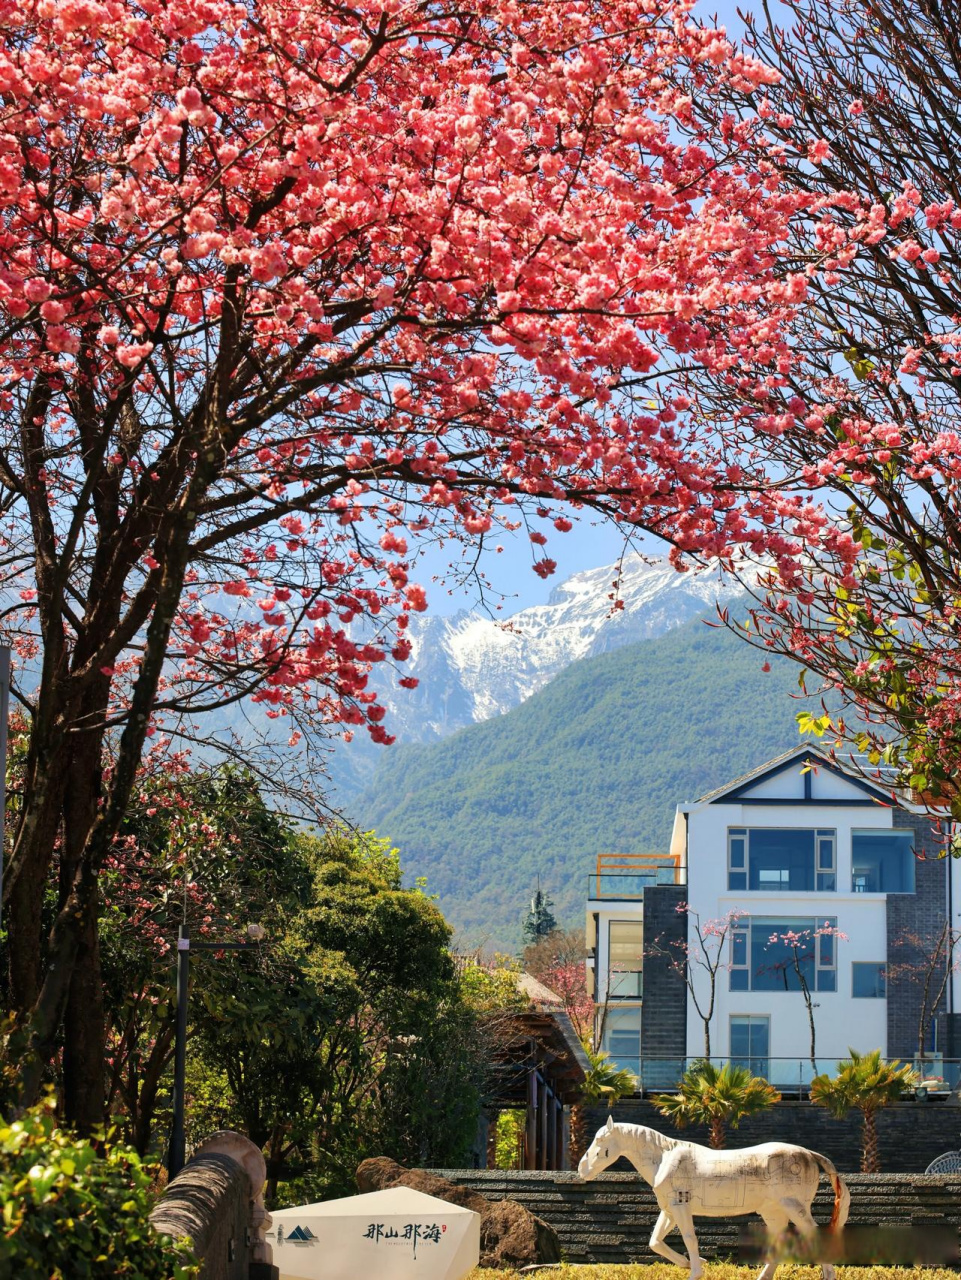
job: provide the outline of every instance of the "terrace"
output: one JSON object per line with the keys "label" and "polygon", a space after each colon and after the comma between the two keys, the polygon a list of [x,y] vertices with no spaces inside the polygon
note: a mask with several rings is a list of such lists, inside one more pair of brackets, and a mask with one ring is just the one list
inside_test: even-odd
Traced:
{"label": "terrace", "polygon": [[645,889],[660,885],[680,885],[686,883],[686,873],[678,853],[602,853],[597,855],[596,871],[588,876],[588,907],[593,903],[642,900]]}

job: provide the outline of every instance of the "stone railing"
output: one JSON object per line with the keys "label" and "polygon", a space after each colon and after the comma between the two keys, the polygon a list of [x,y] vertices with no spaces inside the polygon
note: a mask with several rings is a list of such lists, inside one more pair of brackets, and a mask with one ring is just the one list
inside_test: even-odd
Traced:
{"label": "stone railing", "polygon": [[270,1221],[262,1202],[267,1170],[262,1153],[249,1139],[230,1131],[222,1131],[204,1142],[179,1174],[171,1180],[150,1216],[155,1229],[176,1239],[187,1238],[201,1263],[200,1280],[278,1280],[279,1270],[272,1263],[272,1251],[264,1236]]}
{"label": "stone railing", "polygon": [[[491,1170],[434,1170],[455,1183],[493,1199],[507,1198],[518,1201],[557,1230],[565,1260],[575,1263],[621,1264],[659,1261],[647,1247],[659,1210],[649,1187],[634,1173],[604,1173],[591,1182],[581,1182],[575,1173],[528,1172]],[[851,1192],[850,1226],[855,1227],[894,1226],[944,1229],[957,1243],[961,1216],[961,1175],[843,1174]],[[723,1219],[697,1218],[696,1227],[701,1254],[706,1258],[737,1257],[740,1231],[748,1217]],[[812,1209],[816,1220],[824,1226],[829,1221],[834,1198],[824,1177]]]}

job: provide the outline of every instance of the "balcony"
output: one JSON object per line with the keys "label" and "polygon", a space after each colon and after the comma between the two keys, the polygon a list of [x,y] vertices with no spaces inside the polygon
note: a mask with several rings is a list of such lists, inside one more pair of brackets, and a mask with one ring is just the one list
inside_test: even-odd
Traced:
{"label": "balcony", "polygon": [[[775,1086],[785,1099],[809,1097],[811,1079],[816,1073],[809,1058],[753,1056],[712,1056],[710,1062],[719,1068],[729,1064],[746,1067],[753,1075],[762,1077]],[[674,1091],[679,1087],[683,1074],[699,1062],[705,1061],[703,1057],[665,1058],[621,1053],[615,1044],[608,1043],[605,1047],[610,1053],[611,1060],[618,1067],[630,1071],[636,1079],[636,1093],[643,1094]],[[932,1058],[906,1063],[890,1059],[882,1060],[897,1065],[913,1065],[917,1078],[902,1094],[902,1100],[934,1101],[945,1100],[953,1090],[961,1086],[961,1059]],[[816,1058],[817,1072],[834,1076],[838,1068],[838,1057]]]}
{"label": "balcony", "polygon": [[588,900],[592,902],[642,900],[645,889],[660,885],[685,884],[684,871],[680,864],[679,856],[668,854],[598,854],[595,874],[588,876]]}

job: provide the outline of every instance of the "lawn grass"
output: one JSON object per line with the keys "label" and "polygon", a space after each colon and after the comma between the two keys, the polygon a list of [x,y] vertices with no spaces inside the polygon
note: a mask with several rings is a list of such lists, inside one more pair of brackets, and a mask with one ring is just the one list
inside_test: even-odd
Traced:
{"label": "lawn grass", "polygon": [[[533,1273],[540,1280],[648,1280],[682,1280],[686,1273],[682,1269],[666,1263],[651,1264],[576,1266],[563,1265]],[[958,1273],[949,1269],[926,1267],[850,1267],[838,1266],[837,1271],[838,1280],[958,1280]],[[755,1280],[760,1267],[739,1266],[729,1263],[707,1263],[705,1267],[705,1280]],[[820,1267],[781,1264],[776,1274],[776,1280],[821,1280]],[[528,1280],[518,1272],[478,1268],[470,1273],[466,1280]]]}

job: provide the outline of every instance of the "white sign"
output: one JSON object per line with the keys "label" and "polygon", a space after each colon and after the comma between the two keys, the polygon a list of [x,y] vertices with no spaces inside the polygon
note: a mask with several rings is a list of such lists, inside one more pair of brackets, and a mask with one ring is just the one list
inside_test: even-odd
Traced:
{"label": "white sign", "polygon": [[377,1192],[271,1212],[272,1226],[266,1235],[282,1280],[438,1280],[462,1280],[479,1262],[480,1215],[404,1186]]}

